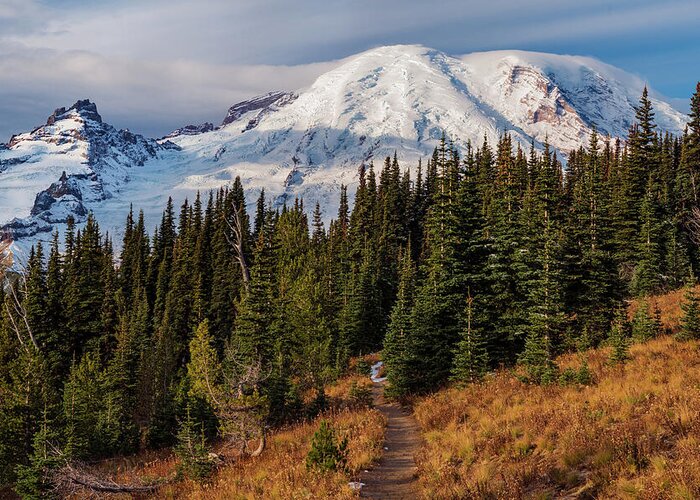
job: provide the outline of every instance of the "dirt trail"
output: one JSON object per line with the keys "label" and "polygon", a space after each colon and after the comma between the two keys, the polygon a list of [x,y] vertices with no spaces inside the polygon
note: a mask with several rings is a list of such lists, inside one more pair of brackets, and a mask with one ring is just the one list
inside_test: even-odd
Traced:
{"label": "dirt trail", "polygon": [[377,499],[413,499],[418,497],[416,478],[417,471],[414,456],[420,445],[420,437],[418,424],[410,411],[395,403],[388,403],[383,396],[384,382],[374,382],[373,395],[375,407],[387,417],[387,427],[385,437],[384,452],[378,464],[371,470],[363,474],[361,480],[365,484],[361,491],[361,497]]}

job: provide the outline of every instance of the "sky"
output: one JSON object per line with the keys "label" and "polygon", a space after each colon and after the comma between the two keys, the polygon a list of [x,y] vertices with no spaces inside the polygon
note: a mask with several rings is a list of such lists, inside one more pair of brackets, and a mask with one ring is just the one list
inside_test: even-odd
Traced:
{"label": "sky", "polygon": [[447,0],[443,1],[407,0],[107,0],[0,0],[0,143],[8,140],[11,134],[26,131],[44,122],[54,109],[87,97],[94,101],[106,122],[157,138],[187,123],[221,122],[229,105],[270,90],[294,90],[311,84],[316,77],[337,65],[338,60],[377,46],[393,44],[420,44],[455,55],[481,50],[516,49],[592,56],[643,77],[657,92],[687,102],[700,75],[700,7],[697,0]]}

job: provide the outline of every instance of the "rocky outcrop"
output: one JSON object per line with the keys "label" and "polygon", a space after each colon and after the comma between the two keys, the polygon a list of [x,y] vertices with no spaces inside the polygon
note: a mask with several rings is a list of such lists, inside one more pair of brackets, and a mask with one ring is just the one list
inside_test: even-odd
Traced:
{"label": "rocky outcrop", "polygon": [[[0,152],[0,171],[16,177],[26,175],[27,181],[38,188],[32,193],[35,197],[28,217],[15,217],[1,229],[16,239],[51,230],[54,224],[65,223],[69,215],[79,222],[86,218],[89,204],[111,198],[129,179],[129,170],[143,166],[149,160],[157,157],[160,151],[172,149],[179,150],[178,146],[170,141],[157,142],[126,130],[119,130],[103,121],[95,104],[88,100],[80,100],[68,108],[58,108],[48,118],[45,124],[28,133],[13,136],[7,148]],[[21,173],[25,163],[27,167],[26,174]]]}
{"label": "rocky outcrop", "polygon": [[47,120],[47,125],[54,125],[56,122],[69,117],[69,114],[74,111],[86,120],[91,120],[102,124],[102,119],[97,110],[96,104],[87,99],[84,100],[80,100],[67,109],[63,107],[56,109],[52,115]]}
{"label": "rocky outcrop", "polygon": [[[36,198],[30,215],[38,217],[48,222],[65,222],[63,215],[67,212],[74,214],[78,220],[87,215],[87,210],[82,202],[83,198],[80,183],[86,181],[96,183],[98,182],[96,174],[88,175],[82,175],[76,174],[68,177],[64,171],[62,176],[47,189],[39,193]],[[56,210],[58,204],[62,204],[65,210]]]}
{"label": "rocky outcrop", "polygon": [[[244,115],[251,112],[260,110],[264,112],[272,107],[279,108],[293,102],[298,95],[292,92],[274,91],[236,104],[229,108],[227,115],[224,119],[221,126],[225,126],[238,120]],[[259,114],[255,118],[251,119],[245,129],[248,130],[255,127],[260,118]]]}
{"label": "rocky outcrop", "polygon": [[169,134],[163,137],[162,139],[168,139],[184,135],[190,136],[193,135],[197,135],[209,132],[214,130],[215,128],[213,124],[209,122],[205,122],[205,123],[197,125],[189,125],[175,130]]}

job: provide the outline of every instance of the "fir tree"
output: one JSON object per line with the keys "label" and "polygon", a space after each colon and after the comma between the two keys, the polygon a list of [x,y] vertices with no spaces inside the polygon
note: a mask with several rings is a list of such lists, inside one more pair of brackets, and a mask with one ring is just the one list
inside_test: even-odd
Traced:
{"label": "fir tree", "polygon": [[177,436],[177,444],[174,451],[180,460],[179,468],[179,472],[190,478],[197,480],[203,479],[209,476],[213,470],[214,464],[211,458],[204,433],[204,426],[196,424],[192,418],[189,405],[186,410],[186,416],[181,423]]}
{"label": "fir tree", "polygon": [[679,331],[675,337],[679,340],[684,341],[700,339],[700,301],[693,285],[688,285],[686,291],[684,301],[681,306],[682,312],[681,323]]}
{"label": "fir tree", "polygon": [[347,466],[347,450],[348,440],[345,438],[339,442],[333,427],[326,420],[322,420],[319,428],[314,434],[312,439],[311,448],[306,459],[307,468],[316,468],[322,472],[335,471],[339,470],[344,471]]}
{"label": "fir tree", "polygon": [[387,369],[388,386],[386,391],[389,396],[402,396],[406,394],[411,386],[412,369],[409,354],[412,331],[411,318],[411,311],[414,300],[416,270],[411,255],[410,244],[403,252],[398,294],[397,299],[391,312],[388,330],[384,342],[383,359]]}
{"label": "fir tree", "polygon": [[613,321],[608,339],[608,343],[611,347],[611,351],[609,359],[612,364],[623,364],[629,357],[629,324],[626,315],[626,311],[621,307],[616,313],[615,319]]}
{"label": "fir tree", "polygon": [[658,332],[657,326],[655,325],[654,320],[649,313],[649,306],[648,302],[644,300],[640,300],[634,315],[631,327],[632,338],[638,342],[644,342],[656,336]]}
{"label": "fir tree", "polygon": [[52,473],[61,463],[61,457],[57,455],[55,446],[58,441],[58,437],[49,420],[48,413],[45,408],[41,426],[32,439],[32,452],[27,465],[17,465],[17,478],[14,491],[24,499],[33,500],[39,500],[53,497],[53,490]]}
{"label": "fir tree", "polygon": [[475,327],[473,320],[474,315],[473,306],[474,298],[468,294],[465,315],[464,326],[461,335],[461,339],[457,345],[452,372],[452,379],[459,382],[475,382],[481,380],[487,371],[488,363],[488,354],[486,350],[486,344],[479,329]]}

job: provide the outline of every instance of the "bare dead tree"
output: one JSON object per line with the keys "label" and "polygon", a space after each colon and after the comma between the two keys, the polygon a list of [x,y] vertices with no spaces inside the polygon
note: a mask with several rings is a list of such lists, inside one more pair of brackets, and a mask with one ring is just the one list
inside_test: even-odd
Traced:
{"label": "bare dead tree", "polygon": [[[265,422],[268,410],[267,398],[259,394],[259,387],[262,381],[267,377],[263,372],[261,362],[245,363],[238,360],[231,353],[227,357],[230,365],[228,370],[222,370],[222,382],[216,406],[216,414],[221,424],[220,431],[224,440],[231,444],[237,444],[242,455],[257,456],[261,454],[264,449],[266,440],[266,427]],[[258,446],[254,451],[250,451],[249,444],[250,440],[258,440]]]}
{"label": "bare dead tree", "polygon": [[242,215],[243,207],[234,207],[233,208],[232,220],[225,216],[224,218],[232,234],[232,236],[226,233],[226,237],[228,242],[234,250],[234,253],[240,265],[245,289],[248,290],[250,279],[250,271],[245,257],[243,245],[244,240],[243,238],[244,234],[243,230]]}
{"label": "bare dead tree", "polygon": [[[226,348],[225,360],[221,365],[205,362],[198,365],[195,377],[200,381],[196,384],[201,394],[211,403],[219,423],[219,434],[227,446],[236,448],[241,455],[256,456],[262,453],[266,439],[266,421],[269,409],[267,398],[260,394],[260,386],[269,375],[264,370],[260,362],[252,362],[246,357],[239,356],[239,350],[230,342]],[[251,451],[250,442],[258,440],[258,447]]]}
{"label": "bare dead tree", "polygon": [[689,216],[685,222],[686,226],[689,231],[691,239],[696,245],[700,245],[700,207],[694,205]]}
{"label": "bare dead tree", "polygon": [[68,463],[52,472],[52,482],[54,486],[54,490],[62,497],[66,497],[78,494],[86,490],[90,492],[104,494],[125,494],[152,493],[165,484],[174,481],[174,476],[154,483],[119,483],[90,471],[88,467],[83,464],[73,463]]}
{"label": "bare dead tree", "polygon": [[9,292],[11,307],[6,300],[5,305],[7,316],[10,321],[10,326],[16,335],[21,346],[30,354],[30,346],[34,348],[34,352],[39,352],[40,348],[33,334],[23,302],[17,294],[16,287],[20,287],[22,293],[26,296],[27,292],[26,283],[26,279],[17,280],[15,285],[9,287]]}

